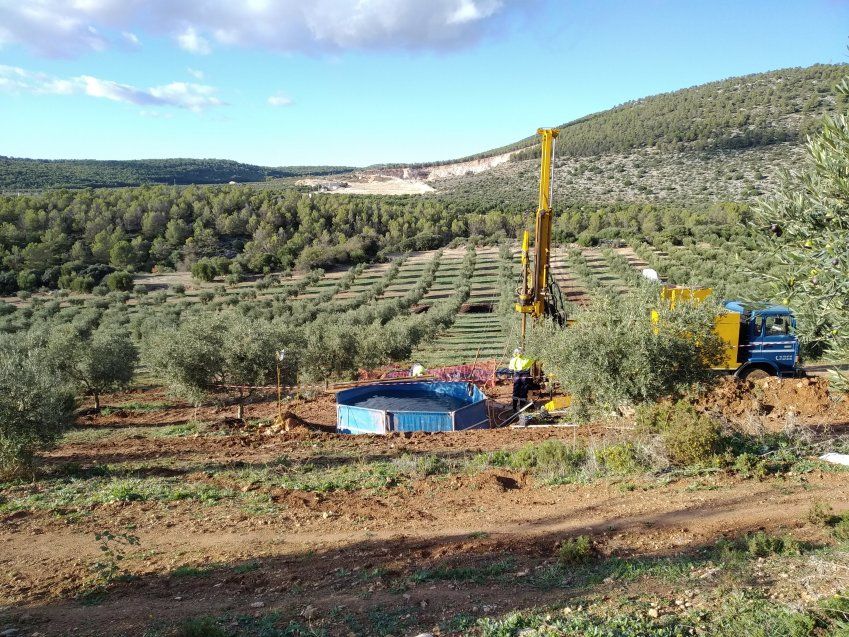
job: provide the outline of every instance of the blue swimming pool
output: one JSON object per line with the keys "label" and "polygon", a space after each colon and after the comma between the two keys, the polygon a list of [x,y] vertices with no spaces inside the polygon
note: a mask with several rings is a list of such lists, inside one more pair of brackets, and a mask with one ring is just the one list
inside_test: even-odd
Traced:
{"label": "blue swimming pool", "polygon": [[397,382],[372,384],[341,391],[337,395],[337,431],[350,434],[384,434],[392,432],[434,431],[456,431],[489,427],[486,395],[471,382],[429,382]]}

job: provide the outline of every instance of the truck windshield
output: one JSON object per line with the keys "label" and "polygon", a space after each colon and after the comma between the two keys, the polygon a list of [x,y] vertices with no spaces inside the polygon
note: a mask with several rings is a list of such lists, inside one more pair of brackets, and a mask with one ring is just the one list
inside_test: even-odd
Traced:
{"label": "truck windshield", "polygon": [[787,335],[793,332],[792,319],[788,316],[767,316],[765,317],[759,317],[758,322],[761,328],[760,333],[766,336],[773,335]]}

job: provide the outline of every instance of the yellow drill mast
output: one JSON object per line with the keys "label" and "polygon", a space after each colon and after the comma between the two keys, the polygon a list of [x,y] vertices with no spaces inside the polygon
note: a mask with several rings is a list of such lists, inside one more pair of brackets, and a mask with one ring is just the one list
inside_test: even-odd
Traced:
{"label": "yellow drill mast", "polygon": [[535,221],[535,229],[533,263],[533,271],[531,271],[529,248],[529,232],[525,229],[522,245],[522,283],[518,291],[518,301],[515,306],[516,311],[522,314],[522,339],[524,343],[528,314],[536,320],[545,314],[546,310],[549,281],[551,234],[553,213],[552,208],[553,182],[553,157],[555,140],[559,133],[559,129],[542,128],[537,131],[541,139],[541,167],[539,189],[539,201]]}

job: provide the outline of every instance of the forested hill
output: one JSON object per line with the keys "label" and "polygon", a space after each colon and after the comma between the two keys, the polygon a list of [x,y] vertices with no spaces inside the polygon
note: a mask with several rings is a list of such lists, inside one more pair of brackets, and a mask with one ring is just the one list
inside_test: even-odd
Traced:
{"label": "forested hill", "polygon": [[[642,99],[562,125],[556,148],[555,196],[561,202],[673,202],[690,204],[707,201],[747,201],[767,191],[781,169],[793,166],[801,157],[805,137],[820,126],[824,115],[849,111],[849,102],[834,94],[834,86],[849,74],[849,64],[793,68],[733,78]],[[508,162],[491,170],[450,175],[431,182],[438,191],[455,199],[476,201],[483,208],[494,206],[532,206],[535,201],[538,146],[534,135],[507,146],[478,154],[480,158],[517,150]]]}
{"label": "forested hill", "polygon": [[[561,134],[557,142],[557,154],[571,156],[587,156],[650,147],[672,150],[694,149],[705,150],[748,148],[803,138],[824,114],[849,105],[837,102],[833,94],[834,86],[849,73],[849,64],[820,65],[803,68],[791,68],[731,78],[640,99],[560,125]],[[513,144],[479,154],[485,156],[527,147],[536,143],[536,136],[530,136]]]}
{"label": "forested hill", "polygon": [[217,184],[235,181],[240,183],[262,181],[268,178],[297,177],[311,175],[326,175],[350,171],[350,167],[324,166],[265,167],[218,159],[156,159],[113,161],[83,160],[44,160],[4,157],[0,156],[0,191],[33,190],[52,188],[114,187],[153,184]]}

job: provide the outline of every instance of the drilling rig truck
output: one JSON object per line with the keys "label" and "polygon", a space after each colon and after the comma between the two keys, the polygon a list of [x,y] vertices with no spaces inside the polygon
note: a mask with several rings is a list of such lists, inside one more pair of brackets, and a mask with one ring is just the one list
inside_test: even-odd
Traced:
{"label": "drilling rig truck", "polygon": [[[799,342],[795,334],[796,320],[791,310],[783,306],[755,305],[737,301],[723,302],[723,310],[716,319],[715,331],[726,344],[725,358],[716,370],[753,380],[772,376],[784,377],[800,375]],[[558,285],[551,274],[550,261],[553,215],[553,178],[555,141],[559,133],[559,129],[541,128],[538,132],[541,142],[541,164],[538,207],[535,219],[534,244],[531,252],[529,231],[524,232],[521,255],[522,277],[517,293],[516,311],[521,314],[521,338],[524,343],[529,315],[535,321],[547,316],[562,326],[567,325],[565,307]],[[712,293],[711,288],[697,288],[661,286],[659,297],[672,304],[677,300],[702,300]]]}

